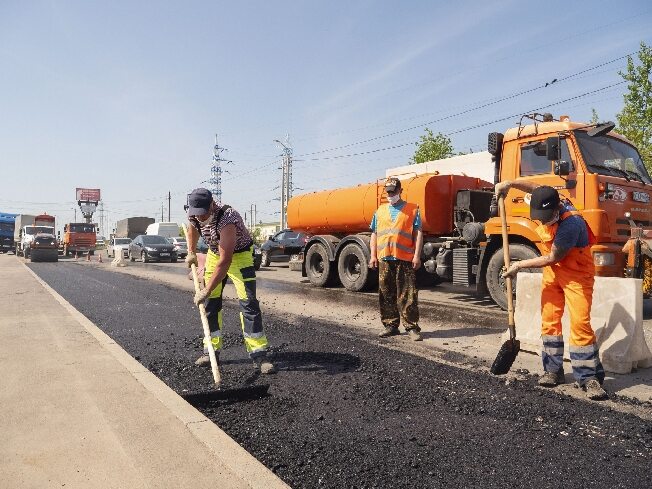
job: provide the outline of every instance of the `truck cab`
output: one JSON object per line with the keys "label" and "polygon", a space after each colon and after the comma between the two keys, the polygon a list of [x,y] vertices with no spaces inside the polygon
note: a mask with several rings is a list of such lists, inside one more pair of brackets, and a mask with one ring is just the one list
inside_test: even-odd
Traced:
{"label": "truck cab", "polygon": [[96,247],[96,228],[94,224],[90,223],[68,223],[64,225],[63,248],[63,255],[70,256],[71,254],[86,253],[93,255]]}
{"label": "truck cab", "polygon": [[[627,256],[621,251],[630,234],[629,216],[640,226],[649,226],[651,210],[652,181],[637,150],[627,139],[613,131],[613,123],[590,125],[570,121],[568,117],[562,116],[559,121],[540,122],[535,120],[533,124],[524,125],[508,130],[504,136],[494,133],[494,138],[500,141],[489,150],[495,156],[499,181],[519,179],[529,180],[539,185],[547,185],[556,188],[562,198],[568,200],[583,216],[597,240],[592,250],[597,276],[623,276]],[[528,247],[536,254],[541,254],[543,249],[535,230],[539,224],[529,218],[528,194],[512,188],[505,199],[507,221],[511,251],[512,244]],[[494,216],[485,223],[485,232],[488,238],[483,270],[487,273],[489,256],[502,245],[500,219]],[[493,290],[488,275],[486,282],[491,296],[500,304],[505,292]]]}
{"label": "truck cab", "polygon": [[14,234],[16,214],[0,213],[0,252],[5,253],[14,249]]}

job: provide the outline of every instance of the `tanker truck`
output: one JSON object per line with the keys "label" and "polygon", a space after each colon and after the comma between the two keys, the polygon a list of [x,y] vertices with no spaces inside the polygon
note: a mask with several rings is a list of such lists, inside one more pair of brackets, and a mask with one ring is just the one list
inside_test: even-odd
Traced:
{"label": "tanker truck", "polygon": [[[641,227],[650,226],[652,181],[636,148],[627,139],[613,131],[614,123],[586,124],[571,121],[566,115],[554,121],[534,113],[522,117],[518,126],[503,133],[489,133],[487,151],[474,156],[475,167],[461,163],[451,165],[444,160],[396,168],[387,171],[386,175],[401,178],[404,199],[419,204],[423,221],[424,243],[421,253],[424,271],[430,273],[436,281],[446,281],[467,287],[480,295],[489,295],[501,308],[506,309],[505,283],[501,276],[504,266],[500,220],[497,216],[493,187],[500,181],[522,178],[538,184],[552,186],[579,211],[598,240],[592,251],[597,276],[628,277],[632,269],[623,248],[630,237],[630,224]],[[377,277],[367,266],[369,258],[370,222],[377,207],[385,201],[382,181],[369,184],[299,195],[290,200],[287,207],[288,225],[294,230],[312,234],[299,258],[303,271],[313,285],[323,287],[339,281],[349,290],[357,291],[372,287]],[[512,188],[505,199],[510,258],[514,261],[528,259],[539,255],[545,251],[535,230],[540,224],[529,217],[529,195]],[[493,174],[493,181],[468,174],[484,161],[482,175]],[[649,281],[643,293],[651,293]]]}

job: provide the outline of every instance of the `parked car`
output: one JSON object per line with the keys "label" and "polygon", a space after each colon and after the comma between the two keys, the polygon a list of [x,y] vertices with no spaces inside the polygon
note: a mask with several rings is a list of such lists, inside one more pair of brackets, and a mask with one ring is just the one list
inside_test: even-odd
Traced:
{"label": "parked car", "polygon": [[107,246],[107,241],[105,237],[100,235],[96,235],[96,242],[95,249],[98,250],[102,250],[106,248]]}
{"label": "parked car", "polygon": [[144,262],[168,260],[172,262],[177,262],[177,254],[173,246],[165,237],[156,235],[139,235],[130,244],[128,250],[128,255],[131,262],[135,261],[138,257]]}
{"label": "parked car", "polygon": [[115,257],[116,253],[122,253],[123,257],[127,258],[128,254],[129,246],[132,240],[128,238],[115,238],[115,237],[111,239],[107,248],[107,257]]}
{"label": "parked car", "polygon": [[168,240],[174,247],[174,249],[177,253],[178,257],[183,259],[187,256],[188,252],[187,243],[185,238],[181,237],[169,237]]}
{"label": "parked car", "polygon": [[289,261],[292,255],[300,253],[308,239],[307,234],[295,232],[289,229],[278,231],[275,235],[269,237],[261,246],[261,266],[269,266],[271,261]]}

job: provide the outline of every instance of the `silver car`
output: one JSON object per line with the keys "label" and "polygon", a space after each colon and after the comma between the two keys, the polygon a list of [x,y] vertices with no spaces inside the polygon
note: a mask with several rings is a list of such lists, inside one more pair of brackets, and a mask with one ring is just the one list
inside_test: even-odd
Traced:
{"label": "silver car", "polygon": [[182,259],[186,257],[188,253],[187,243],[185,237],[171,237],[167,238],[170,243],[174,245],[174,249],[177,253],[177,256]]}
{"label": "silver car", "polygon": [[127,238],[112,238],[109,243],[107,250],[107,256],[111,257],[115,257],[116,253],[122,253],[123,257],[127,258],[129,245],[131,243],[131,239]]}

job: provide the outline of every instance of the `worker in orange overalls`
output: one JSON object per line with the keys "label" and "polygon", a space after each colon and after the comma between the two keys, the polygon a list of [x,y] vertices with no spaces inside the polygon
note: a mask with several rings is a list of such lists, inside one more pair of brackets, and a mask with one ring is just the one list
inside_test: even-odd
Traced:
{"label": "worker in orange overalls", "polygon": [[421,266],[420,255],[423,243],[423,237],[419,209],[416,204],[405,202],[401,197],[401,183],[398,178],[392,177],[386,180],[384,187],[387,197],[387,203],[380,206],[375,213],[371,223],[370,256],[369,267],[379,269],[379,302],[381,318],[384,330],[378,335],[383,338],[398,335],[401,320],[410,338],[415,341],[422,341],[419,325],[418,292],[416,285],[416,272]]}
{"label": "worker in orange overalls", "polygon": [[495,186],[497,196],[506,195],[511,187],[531,194],[530,203],[530,218],[542,223],[536,230],[545,252],[542,256],[526,260],[513,262],[502,277],[514,277],[520,269],[543,268],[543,278],[541,304],[543,349],[542,358],[545,374],[539,378],[539,385],[552,387],[565,382],[563,363],[564,342],[561,321],[565,306],[568,306],[570,317],[570,357],[574,378],[590,399],[605,399],[607,395],[603,388],[604,370],[600,361],[596,338],[590,322],[595,270],[590,246],[595,243],[595,238],[588,225],[569,202],[562,202],[557,190],[548,186],[538,186],[532,182],[515,180],[502,182]]}

